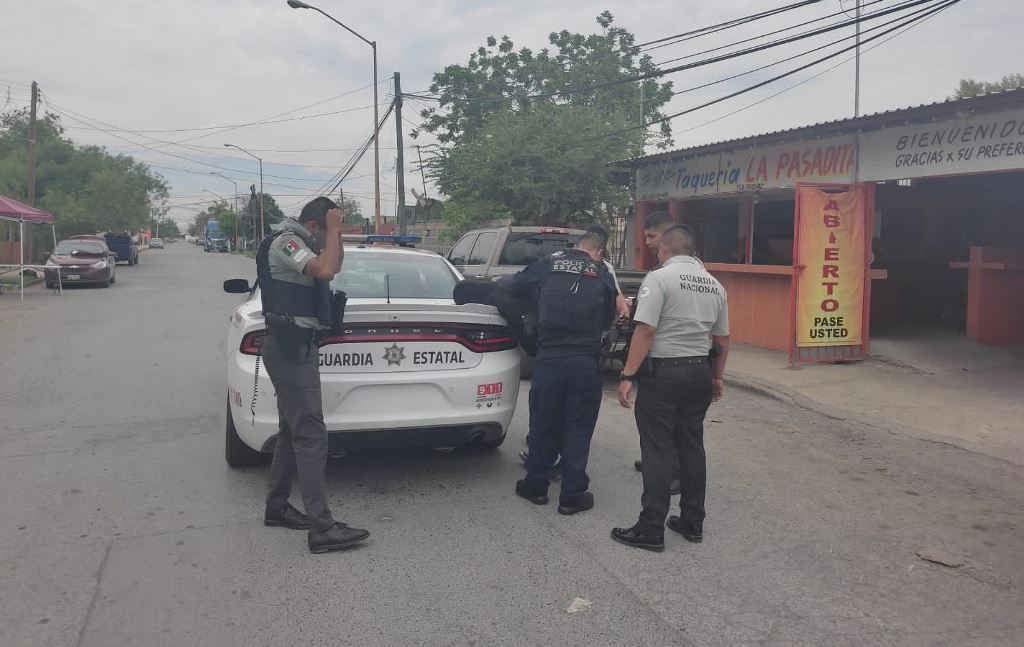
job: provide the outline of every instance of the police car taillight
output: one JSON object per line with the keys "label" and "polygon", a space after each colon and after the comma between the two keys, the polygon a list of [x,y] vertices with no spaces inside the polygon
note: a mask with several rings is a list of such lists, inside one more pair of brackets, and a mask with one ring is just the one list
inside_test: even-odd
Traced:
{"label": "police car taillight", "polygon": [[333,344],[382,342],[387,343],[444,342],[457,343],[476,353],[486,353],[514,349],[518,345],[508,328],[495,326],[482,327],[459,324],[419,324],[415,323],[396,325],[381,323],[379,324],[361,324],[347,328],[344,334],[327,336],[321,340],[321,346]]}
{"label": "police car taillight", "polygon": [[542,233],[568,234],[569,232],[568,230],[560,228],[542,227],[540,231]]}
{"label": "police car taillight", "polygon": [[265,338],[266,330],[259,330],[245,334],[242,339],[239,350],[243,355],[256,355],[260,354]]}

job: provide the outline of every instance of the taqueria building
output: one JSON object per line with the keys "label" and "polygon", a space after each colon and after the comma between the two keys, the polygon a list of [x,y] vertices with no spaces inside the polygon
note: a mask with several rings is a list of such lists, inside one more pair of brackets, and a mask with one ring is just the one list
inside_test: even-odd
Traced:
{"label": "taqueria building", "polygon": [[876,114],[651,155],[626,161],[635,177],[635,203],[630,235],[635,268],[648,270],[656,261],[643,245],[642,224],[647,215],[658,209],[695,228],[699,257],[728,290],[732,340],[762,347],[790,351],[793,361],[830,361],[862,358],[872,336],[938,328],[953,329],[982,344],[998,346],[1024,343],[1024,88]]}

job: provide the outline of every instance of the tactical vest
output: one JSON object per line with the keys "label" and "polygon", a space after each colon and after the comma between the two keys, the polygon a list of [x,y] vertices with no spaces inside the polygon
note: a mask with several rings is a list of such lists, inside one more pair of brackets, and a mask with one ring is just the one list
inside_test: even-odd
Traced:
{"label": "tactical vest", "polygon": [[283,232],[279,232],[261,241],[256,254],[257,275],[261,291],[262,311],[264,315],[273,314],[289,319],[296,317],[310,317],[318,319],[322,327],[329,328],[332,324],[332,308],[330,284],[326,281],[314,280],[314,285],[303,285],[274,279],[271,275],[269,261],[269,250],[271,243]]}
{"label": "tactical vest", "polygon": [[602,272],[607,272],[602,263],[594,260],[584,253],[568,252],[547,257],[548,271],[540,290],[537,323],[541,345],[586,346],[599,350],[605,325],[608,291],[606,282],[602,280]]}

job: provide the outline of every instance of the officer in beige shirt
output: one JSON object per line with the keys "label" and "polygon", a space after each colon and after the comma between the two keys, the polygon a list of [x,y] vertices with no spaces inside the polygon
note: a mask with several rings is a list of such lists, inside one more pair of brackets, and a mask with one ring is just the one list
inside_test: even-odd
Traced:
{"label": "officer in beige shirt", "polygon": [[[663,233],[659,252],[660,268],[648,274],[639,290],[633,341],[620,379],[619,404],[628,408],[634,383],[638,384],[635,413],[641,446],[644,487],[640,519],[633,527],[612,529],[612,538],[623,544],[655,551],[664,550],[663,524],[693,543],[702,541],[706,479],[706,464],[703,440],[703,422],[711,402],[722,397],[724,390],[723,374],[728,351],[728,309],[725,289],[694,256],[694,231],[685,225],[675,225]],[[671,454],[678,454],[681,480],[680,516],[666,518],[670,507]],[[712,342],[721,346],[721,352],[712,360],[708,358]]]}

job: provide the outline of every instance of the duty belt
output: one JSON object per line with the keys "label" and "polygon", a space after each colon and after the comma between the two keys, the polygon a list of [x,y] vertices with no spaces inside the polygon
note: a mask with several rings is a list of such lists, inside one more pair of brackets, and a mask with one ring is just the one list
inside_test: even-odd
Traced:
{"label": "duty belt", "polygon": [[295,324],[293,319],[267,313],[265,317],[268,332],[273,335],[301,341],[319,341],[320,330],[300,327]]}
{"label": "duty belt", "polygon": [[655,367],[662,366],[673,366],[694,365],[705,364],[709,363],[709,356],[703,356],[680,357],[670,358],[650,358]]}

